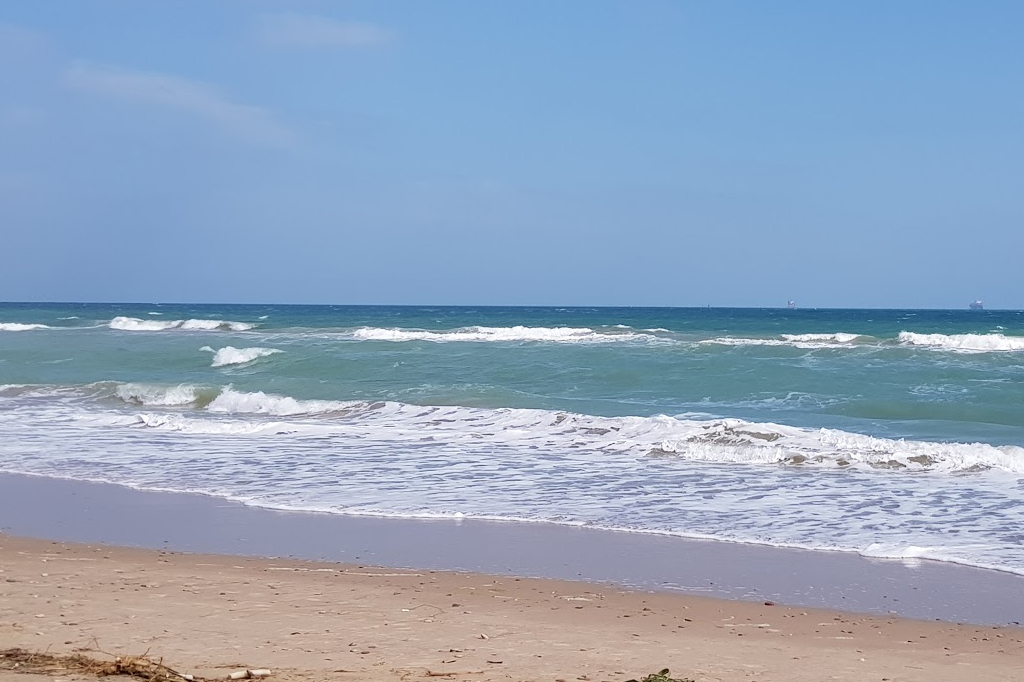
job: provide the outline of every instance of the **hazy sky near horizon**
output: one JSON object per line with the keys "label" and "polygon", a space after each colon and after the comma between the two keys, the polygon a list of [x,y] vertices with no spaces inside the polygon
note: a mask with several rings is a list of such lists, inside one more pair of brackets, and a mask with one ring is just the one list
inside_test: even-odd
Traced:
{"label": "hazy sky near horizon", "polygon": [[808,307],[961,307],[979,297],[990,307],[1024,308],[1020,260],[1024,250],[1024,2],[868,1],[855,3],[661,0],[325,1],[276,0],[0,2],[0,300],[613,305],[784,305],[788,298]]}

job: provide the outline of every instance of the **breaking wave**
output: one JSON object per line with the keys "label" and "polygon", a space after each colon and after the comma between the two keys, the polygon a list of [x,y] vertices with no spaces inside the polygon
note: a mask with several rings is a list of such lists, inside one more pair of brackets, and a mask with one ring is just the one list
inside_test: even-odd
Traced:
{"label": "breaking wave", "polygon": [[[966,472],[995,469],[1024,475],[1024,447],[996,446],[984,443],[933,442],[880,438],[833,429],[812,429],[734,419],[693,419],[660,415],[648,417],[604,417],[536,409],[514,408],[487,409],[456,406],[423,406],[387,401],[306,400],[262,392],[241,392],[231,387],[205,388],[185,384],[167,387],[142,384],[119,384],[115,395],[125,402],[145,406],[194,406],[201,410],[192,420],[193,427],[202,431],[203,415],[243,417],[243,430],[259,431],[259,421],[247,421],[246,415],[294,418],[288,429],[295,432],[333,430],[362,433],[391,440],[417,442],[426,439],[455,446],[497,444],[503,447],[631,455],[636,457],[675,458],[698,462],[901,471]],[[147,426],[170,428],[167,422],[154,418]],[[172,430],[188,431],[178,420]]]}
{"label": "breaking wave", "polygon": [[192,319],[182,320],[145,320],[137,318],[119,316],[111,320],[108,325],[112,329],[124,331],[161,331],[172,330],[195,331],[244,331],[252,329],[255,325],[249,323],[219,320]]}
{"label": "breaking wave", "polygon": [[778,337],[771,338],[720,337],[706,340],[700,343],[733,346],[784,346],[808,349],[847,347],[859,345],[877,344],[879,340],[873,337],[859,334],[837,332],[831,333],[782,334]]}
{"label": "breaking wave", "polygon": [[903,345],[924,347],[942,350],[970,353],[1008,351],[1024,351],[1024,336],[1008,336],[996,333],[986,334],[961,334],[957,335],[935,334],[923,334],[904,331],[898,335],[898,342]]}
{"label": "breaking wave", "polygon": [[1016,446],[995,446],[984,443],[949,443],[880,438],[833,429],[810,430],[771,424],[761,424],[726,419],[703,424],[697,433],[678,439],[664,441],[659,448],[663,454],[701,461],[803,465],[822,464],[837,467],[857,466],[891,470],[924,470],[957,472],[999,469],[1013,473],[1024,473],[1024,448]]}
{"label": "breaking wave", "polygon": [[199,397],[199,388],[184,383],[176,386],[166,386],[132,383],[116,385],[115,393],[118,398],[127,403],[148,406],[182,406],[196,403]]}
{"label": "breaking wave", "polygon": [[206,408],[212,412],[235,414],[259,414],[279,416],[320,415],[330,413],[344,414],[363,410],[370,404],[360,401],[300,400],[286,396],[282,396],[261,392],[239,392],[229,387],[223,390]]}
{"label": "breaking wave", "polygon": [[46,329],[51,329],[50,325],[27,323],[0,323],[0,331],[26,331]]}
{"label": "breaking wave", "polygon": [[1008,336],[1000,333],[951,335],[935,333],[920,333],[901,331],[896,338],[880,339],[873,336],[839,332],[834,333],[783,334],[772,338],[721,337],[704,340],[699,343],[732,346],[785,346],[806,349],[872,347],[920,347],[943,351],[970,353],[1024,351],[1024,336]]}
{"label": "breaking wave", "polygon": [[783,334],[781,335],[784,340],[795,342],[819,342],[845,344],[864,338],[861,335],[849,333],[810,333],[806,334]]}
{"label": "breaking wave", "polygon": [[230,346],[224,347],[216,350],[208,346],[204,346],[199,350],[214,353],[214,357],[211,366],[216,367],[250,363],[257,359],[284,352],[278,349],[257,347],[249,348],[237,348]]}
{"label": "breaking wave", "polygon": [[544,342],[567,343],[610,343],[642,340],[646,341],[657,340],[656,336],[626,331],[599,331],[589,328],[557,327],[528,327],[524,326],[502,327],[472,326],[458,329],[437,331],[413,329],[364,327],[354,331],[352,337],[358,340],[387,341],[393,342],[426,341],[439,343],[448,342]]}

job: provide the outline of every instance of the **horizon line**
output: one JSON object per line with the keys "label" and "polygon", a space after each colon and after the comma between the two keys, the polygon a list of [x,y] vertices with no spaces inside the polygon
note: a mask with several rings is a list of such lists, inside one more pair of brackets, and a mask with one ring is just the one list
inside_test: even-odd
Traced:
{"label": "horizon line", "polygon": [[66,301],[48,300],[44,301],[0,301],[0,306],[13,305],[53,305],[162,306],[190,305],[197,306],[251,306],[340,307],[471,308],[557,308],[649,309],[712,310],[777,310],[814,311],[837,310],[918,311],[966,311],[978,313],[991,312],[1024,312],[1024,308],[991,308],[973,309],[968,306],[956,307],[893,307],[871,306],[801,306],[791,307],[787,304],[772,306],[742,305],[659,305],[637,304],[515,304],[385,303],[314,303],[292,302],[207,302],[169,301],[160,302],[150,301]]}

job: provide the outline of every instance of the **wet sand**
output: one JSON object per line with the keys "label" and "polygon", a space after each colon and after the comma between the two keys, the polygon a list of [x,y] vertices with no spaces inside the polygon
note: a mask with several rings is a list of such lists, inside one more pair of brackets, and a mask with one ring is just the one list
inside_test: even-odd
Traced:
{"label": "wet sand", "polygon": [[470,521],[427,521],[270,511],[201,495],[143,492],[119,486],[0,473],[0,531],[38,538],[206,553],[335,561],[381,566],[579,580],[650,591],[669,592],[884,615],[985,624],[1010,624],[1024,620],[1024,577],[930,561],[909,562],[869,559],[846,553],[815,552],[548,525]]}

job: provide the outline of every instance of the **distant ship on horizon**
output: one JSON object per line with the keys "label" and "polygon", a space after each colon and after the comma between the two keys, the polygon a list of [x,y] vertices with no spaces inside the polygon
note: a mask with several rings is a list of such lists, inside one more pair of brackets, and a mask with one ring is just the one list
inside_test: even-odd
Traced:
{"label": "distant ship on horizon", "polygon": [[969,310],[983,310],[984,308],[983,303],[980,299],[976,299],[969,304]]}

